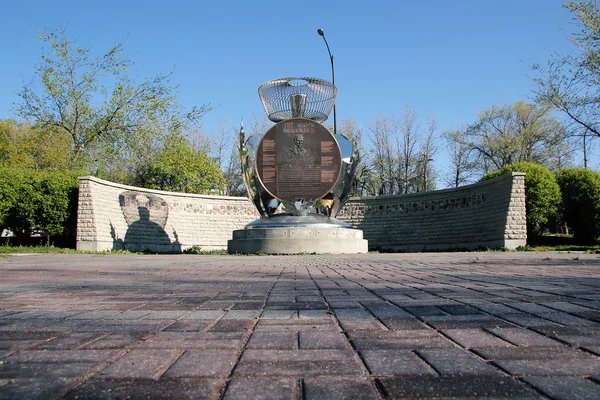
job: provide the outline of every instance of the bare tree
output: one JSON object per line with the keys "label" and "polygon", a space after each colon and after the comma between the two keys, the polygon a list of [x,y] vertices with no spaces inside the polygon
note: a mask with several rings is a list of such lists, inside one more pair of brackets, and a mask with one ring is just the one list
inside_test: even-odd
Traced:
{"label": "bare tree", "polygon": [[368,158],[368,163],[373,173],[374,182],[373,183],[374,191],[373,195],[388,195],[396,193],[394,188],[396,181],[395,175],[397,170],[398,163],[395,150],[392,141],[394,138],[388,117],[383,113],[376,117],[375,122],[369,127],[369,136],[372,146]]}
{"label": "bare tree", "polygon": [[413,107],[405,104],[404,110],[400,124],[400,136],[397,140],[398,146],[398,157],[400,168],[398,176],[398,184],[401,193],[405,194],[418,191],[416,184],[418,177],[417,167],[419,162],[418,150],[418,146],[422,138],[422,135],[418,128],[416,112]]}
{"label": "bare tree", "polygon": [[436,142],[435,133],[437,130],[437,125],[436,120],[432,117],[430,117],[425,138],[421,145],[417,159],[417,174],[416,191],[429,191],[434,190],[436,186],[437,174],[435,169],[431,168],[429,164],[434,161],[434,157],[438,151],[438,148]]}
{"label": "bare tree", "polygon": [[448,152],[450,159],[450,170],[446,179],[446,184],[450,187],[457,187],[468,184],[473,183],[476,177],[480,176],[480,165],[477,159],[477,153],[474,148],[468,145],[464,136],[466,134],[464,129],[459,129],[442,132],[442,136],[446,141]]}

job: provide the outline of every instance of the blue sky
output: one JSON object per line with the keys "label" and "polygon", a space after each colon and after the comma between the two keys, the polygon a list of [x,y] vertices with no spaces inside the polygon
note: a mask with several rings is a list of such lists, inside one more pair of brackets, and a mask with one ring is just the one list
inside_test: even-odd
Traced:
{"label": "blue sky", "polygon": [[[3,22],[0,26],[0,41],[3,54],[0,64],[0,119],[14,116],[11,105],[23,80],[31,80],[41,45],[35,33],[41,29],[67,23],[69,34],[99,53],[122,40],[128,53],[136,61],[135,74],[144,77],[174,71],[173,81],[180,85],[179,100],[186,107],[209,103],[215,108],[204,119],[203,129],[209,132],[215,129],[218,119],[226,117],[231,125],[263,113],[257,93],[258,86],[267,80],[291,76],[308,76],[330,80],[331,69],[325,44],[316,31],[323,28],[335,59],[336,83],[339,89],[337,104],[338,121],[352,116],[365,131],[380,112],[401,114],[404,104],[414,106],[424,127],[428,117],[435,116],[440,132],[476,121],[478,112],[495,104],[499,105],[531,98],[532,84],[527,76],[533,62],[545,62],[553,51],[564,53],[572,49],[566,37],[571,30],[571,14],[563,8],[561,0],[497,0],[293,1],[95,1],[9,1],[2,6]],[[441,168],[446,164],[441,153],[435,163]]]}

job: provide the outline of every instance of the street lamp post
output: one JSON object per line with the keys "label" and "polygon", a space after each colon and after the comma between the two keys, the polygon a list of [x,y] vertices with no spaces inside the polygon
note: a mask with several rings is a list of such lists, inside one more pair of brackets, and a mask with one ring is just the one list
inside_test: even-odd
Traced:
{"label": "street lamp post", "polygon": [[[332,55],[327,41],[324,35],[324,31],[322,29],[318,29],[317,32],[320,36],[322,36],[326,45],[330,58],[332,74],[332,83],[334,87],[335,85],[335,80],[334,63],[334,59],[333,55]],[[336,107],[335,102],[333,106],[334,128],[334,134],[337,134]]]}

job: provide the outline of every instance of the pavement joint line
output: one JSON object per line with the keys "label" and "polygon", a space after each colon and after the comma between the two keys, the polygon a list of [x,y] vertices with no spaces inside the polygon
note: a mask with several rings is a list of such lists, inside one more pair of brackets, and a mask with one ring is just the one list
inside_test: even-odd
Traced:
{"label": "pavement joint line", "polygon": [[295,379],[292,389],[291,399],[296,400],[303,400],[305,396],[304,397],[305,388],[304,379]]}
{"label": "pavement joint line", "polygon": [[417,350],[414,350],[410,352],[415,355],[421,362],[423,364],[427,367],[426,368],[430,370],[440,377],[442,376],[442,374],[434,365],[430,364],[422,354]]}
{"label": "pavement joint line", "polygon": [[50,341],[62,336],[62,332],[61,334],[44,339],[42,339],[30,344],[22,346],[12,350],[8,350],[8,352],[4,354],[0,357],[0,359],[6,358],[15,354],[19,352],[27,350],[39,345]]}
{"label": "pavement joint line", "polygon": [[142,342],[139,340],[132,343],[121,350],[111,357],[106,361],[93,368],[86,374],[81,377],[74,379],[71,383],[66,385],[58,394],[55,398],[63,398],[71,391],[80,386],[92,377],[107,368],[140,344]]}
{"label": "pavement joint line", "polygon": [[526,387],[527,387],[535,392],[541,396],[545,399],[554,400],[551,396],[545,393],[542,389],[535,386],[529,383],[521,377],[516,376],[512,376],[513,379],[521,384]]}
{"label": "pavement joint line", "polygon": [[223,383],[217,392],[217,399],[222,400],[226,394],[231,380],[248,343],[254,331],[267,304],[269,296],[283,273],[284,269],[282,267],[278,275],[271,284],[266,293],[259,313],[255,318],[251,326],[245,334],[241,341],[239,349],[233,362],[231,367],[225,376],[224,382]]}
{"label": "pavement joint line", "polygon": [[88,340],[73,348],[75,350],[81,349],[83,347],[95,342],[108,336],[108,334],[100,334],[95,337]]}
{"label": "pavement joint line", "polygon": [[592,355],[600,357],[600,351],[596,351],[589,349],[584,345],[585,346],[579,346],[575,347],[575,348],[585,352]]}
{"label": "pavement joint line", "polygon": [[486,327],[481,327],[482,331],[508,343],[516,347],[520,347],[518,344],[509,340],[490,330],[490,328]]}
{"label": "pavement joint line", "polygon": [[600,385],[600,377],[589,376],[584,378],[584,379],[588,380],[596,384]]}
{"label": "pavement joint line", "polygon": [[[370,383],[381,400],[385,397],[383,393],[375,382],[370,370],[358,351],[350,340],[346,331],[341,324],[334,312],[331,306],[318,283],[315,279],[309,268],[305,267],[310,278],[320,294],[332,319],[337,327],[339,332],[342,336],[344,338],[345,344],[352,352],[356,363],[358,365],[364,376],[368,377]],[[324,276],[329,276],[317,266],[315,268],[319,270]]]}
{"label": "pavement joint line", "polygon": [[383,329],[381,330],[389,331],[391,330],[390,327],[385,324],[381,319],[371,312],[372,311],[361,302],[360,301],[358,302],[363,308],[378,324]]}
{"label": "pavement joint line", "polygon": [[180,350],[166,363],[153,374],[152,377],[153,380],[158,381],[163,374],[174,364],[179,360],[186,351],[187,350]]}

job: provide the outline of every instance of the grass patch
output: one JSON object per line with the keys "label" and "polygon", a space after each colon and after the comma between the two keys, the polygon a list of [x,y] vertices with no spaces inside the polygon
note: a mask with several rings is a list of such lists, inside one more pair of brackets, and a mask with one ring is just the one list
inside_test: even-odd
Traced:
{"label": "grass patch", "polygon": [[20,254],[27,253],[44,254],[48,253],[59,254],[73,254],[80,253],[75,249],[52,247],[54,246],[14,246],[4,245],[0,247],[0,254]]}
{"label": "grass patch", "polygon": [[573,252],[582,252],[590,254],[600,254],[600,244],[592,245],[579,245],[563,244],[561,245],[531,245],[521,246],[516,249],[518,251],[535,251],[539,252],[548,251]]}

